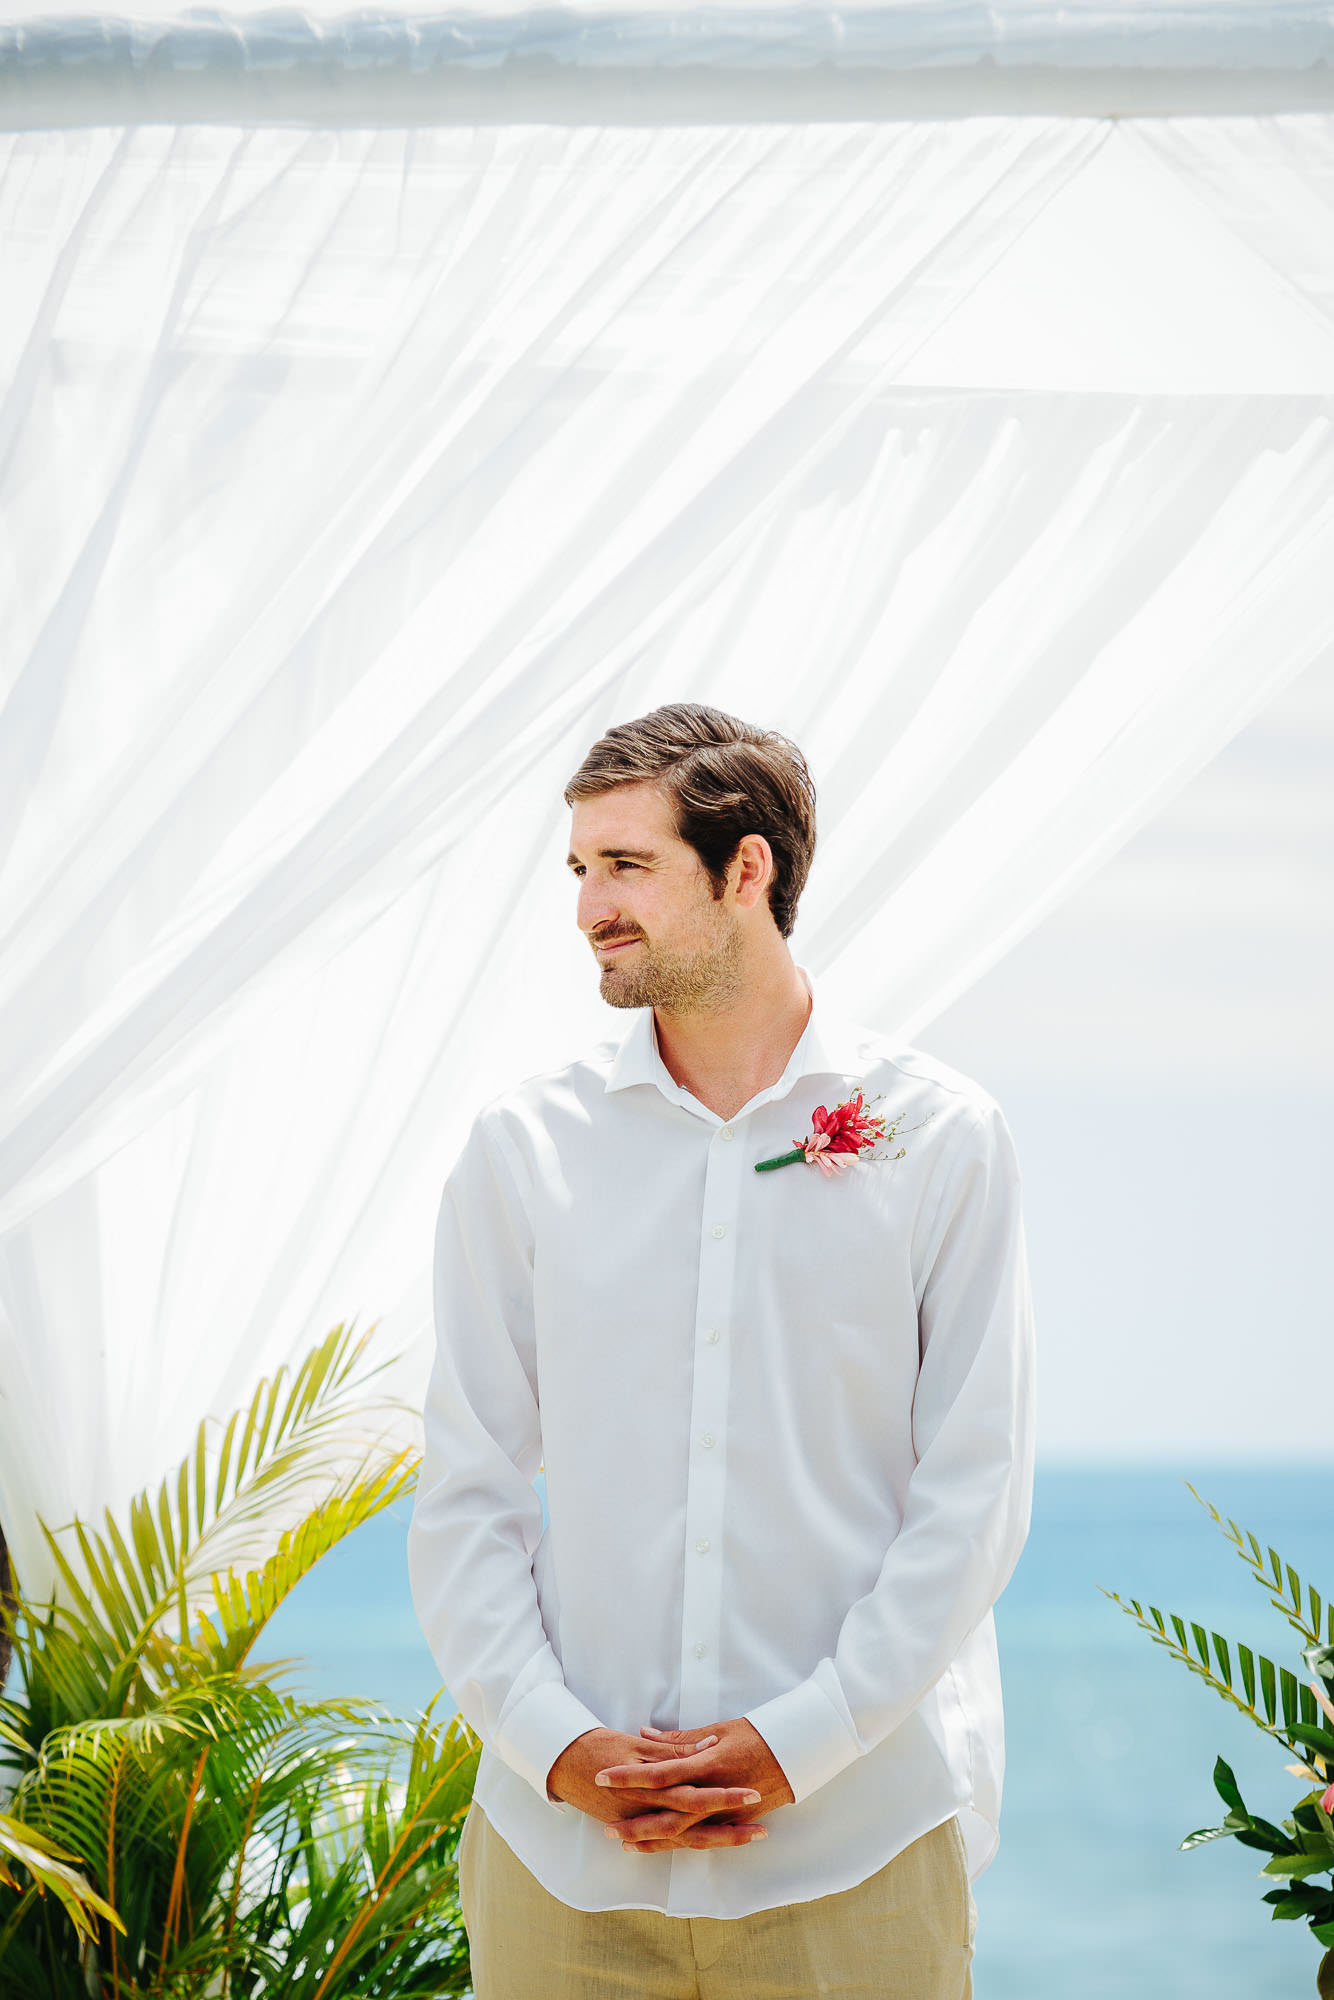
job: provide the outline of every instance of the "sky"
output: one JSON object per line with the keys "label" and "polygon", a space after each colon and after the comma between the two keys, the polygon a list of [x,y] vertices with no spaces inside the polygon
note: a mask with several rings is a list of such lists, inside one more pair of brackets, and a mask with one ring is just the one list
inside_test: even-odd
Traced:
{"label": "sky", "polygon": [[1049,1461],[1131,1459],[1167,1462],[1183,1473],[1217,1458],[1334,1460],[1334,1314],[1330,1285],[1334,1168],[1334,659],[1296,679],[1114,857],[914,1041],[981,1082],[999,1101],[1018,1145],[1039,1338],[1039,1453]]}

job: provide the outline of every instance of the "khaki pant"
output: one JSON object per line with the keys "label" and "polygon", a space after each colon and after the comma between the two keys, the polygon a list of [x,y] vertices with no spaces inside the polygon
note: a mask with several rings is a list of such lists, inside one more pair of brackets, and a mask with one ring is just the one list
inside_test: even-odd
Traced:
{"label": "khaki pant", "polygon": [[460,1900],[470,1944],[475,2000],[708,2000],[806,2000],[806,1996],[837,1994],[844,2000],[972,2000],[971,1966],[976,1917],[958,1819],[953,1817],[913,1842],[869,1878],[845,1891],[732,1919],[677,1917],[639,1908],[585,1913],[553,1897],[520,1862],[474,1801],[465,1822],[459,1849]]}

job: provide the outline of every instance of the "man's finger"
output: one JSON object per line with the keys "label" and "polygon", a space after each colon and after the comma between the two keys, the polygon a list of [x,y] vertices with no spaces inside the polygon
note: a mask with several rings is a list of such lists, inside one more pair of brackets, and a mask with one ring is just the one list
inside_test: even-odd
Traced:
{"label": "man's finger", "polygon": [[627,1840],[622,1843],[626,1852],[647,1853],[675,1850],[682,1847],[707,1848],[746,1844],[749,1840],[767,1838],[767,1830],[753,1823],[701,1822],[668,1839],[652,1838],[637,1841]]}
{"label": "man's finger", "polygon": [[[726,1810],[737,1810],[760,1804],[762,1795],[752,1788],[732,1787],[709,1787],[684,1785],[653,1792],[653,1810],[679,1810],[694,1816]],[[631,1796],[625,1800],[627,1815],[638,1802]]]}
{"label": "man's finger", "polygon": [[702,1822],[682,1832],[679,1839],[691,1847],[712,1847],[745,1844],[751,1840],[767,1838],[767,1828],[757,1823]]}
{"label": "man's finger", "polygon": [[654,1803],[695,1812],[710,1812],[742,1809],[761,1804],[762,1793],[751,1786],[711,1786],[683,1784],[655,1792]]}
{"label": "man's finger", "polygon": [[658,1732],[652,1735],[641,1729],[642,1740],[638,1751],[646,1760],[679,1759],[714,1745],[720,1740],[715,1733],[683,1732]]}
{"label": "man's finger", "polygon": [[600,1786],[667,1787],[688,1781],[707,1770],[713,1753],[704,1750],[693,1757],[668,1759],[660,1762],[644,1761],[606,1767],[596,1773],[596,1781]]}
{"label": "man's finger", "polygon": [[604,1831],[608,1837],[619,1839],[624,1843],[636,1843],[649,1838],[663,1839],[679,1835],[695,1824],[695,1816],[687,1812],[680,1813],[659,1811],[654,1811],[605,1824]]}

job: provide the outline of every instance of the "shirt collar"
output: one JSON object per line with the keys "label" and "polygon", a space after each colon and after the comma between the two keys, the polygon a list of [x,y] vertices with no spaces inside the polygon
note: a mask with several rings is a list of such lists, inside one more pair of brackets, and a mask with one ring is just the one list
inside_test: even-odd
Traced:
{"label": "shirt collar", "polygon": [[[804,968],[798,968],[813,1003],[807,1023],[779,1081],[759,1095],[766,1100],[784,1095],[803,1075],[829,1075],[855,1082],[865,1066],[861,1030],[834,1010]],[[637,1009],[617,1048],[604,1087],[609,1093],[644,1081],[654,1084],[674,1101],[689,1096],[673,1079],[661,1057],[658,1046],[653,1008]]]}

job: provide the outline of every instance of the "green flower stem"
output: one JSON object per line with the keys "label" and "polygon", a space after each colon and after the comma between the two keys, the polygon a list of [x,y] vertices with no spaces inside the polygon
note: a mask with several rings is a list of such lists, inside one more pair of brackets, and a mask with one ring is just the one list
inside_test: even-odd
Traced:
{"label": "green flower stem", "polygon": [[805,1156],[804,1148],[799,1148],[760,1162],[755,1163],[755,1172],[765,1171],[804,1160]]}

